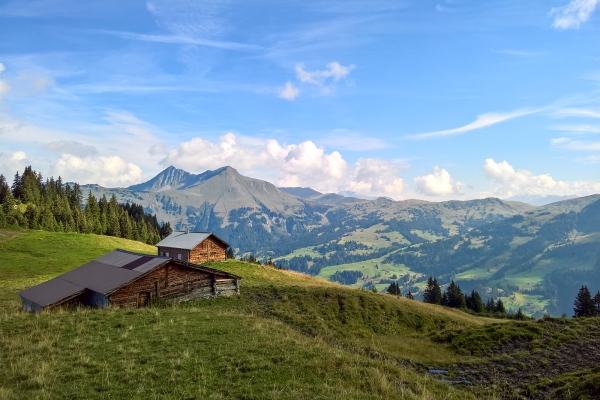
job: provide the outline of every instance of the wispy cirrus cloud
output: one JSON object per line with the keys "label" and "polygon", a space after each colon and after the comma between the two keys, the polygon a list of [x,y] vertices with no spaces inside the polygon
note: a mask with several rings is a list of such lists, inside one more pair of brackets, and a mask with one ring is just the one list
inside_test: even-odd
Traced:
{"label": "wispy cirrus cloud", "polygon": [[565,6],[561,7],[552,8],[549,14],[555,17],[554,21],[552,26],[556,29],[562,29],[579,28],[582,23],[587,21],[596,8],[600,0],[573,0]]}
{"label": "wispy cirrus cloud", "polygon": [[489,50],[495,53],[512,55],[521,56],[537,56],[540,54],[538,53],[520,50],[510,49],[503,49],[499,50],[491,49]]}
{"label": "wispy cirrus cloud", "polygon": [[590,152],[600,151],[600,142],[589,141],[575,140],[571,138],[565,137],[560,137],[551,139],[551,144],[556,147],[567,150]]}
{"label": "wispy cirrus cloud", "polygon": [[407,136],[410,138],[417,139],[424,139],[428,138],[449,136],[459,134],[493,125],[502,122],[515,118],[536,113],[542,110],[538,109],[534,110],[528,109],[521,109],[503,113],[487,113],[479,115],[476,120],[464,126],[452,129],[416,134]]}
{"label": "wispy cirrus cloud", "polygon": [[261,46],[248,44],[199,38],[183,35],[164,35],[144,34],[122,31],[96,30],[95,32],[117,36],[125,39],[151,42],[180,44],[197,45],[217,48],[227,50],[259,50],[263,48]]}
{"label": "wispy cirrus cloud", "polygon": [[600,111],[591,109],[577,108],[559,108],[554,111],[552,115],[559,117],[581,117],[596,118],[600,118]]}
{"label": "wispy cirrus cloud", "polygon": [[596,134],[600,133],[600,126],[588,125],[562,125],[558,126],[554,126],[549,129],[559,131],[563,131],[579,135],[592,134]]}

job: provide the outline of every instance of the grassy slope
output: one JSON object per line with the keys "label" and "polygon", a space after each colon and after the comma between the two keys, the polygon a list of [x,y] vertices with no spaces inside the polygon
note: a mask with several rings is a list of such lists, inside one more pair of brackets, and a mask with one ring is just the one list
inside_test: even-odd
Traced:
{"label": "grassy slope", "polygon": [[[242,275],[240,296],[216,299],[163,308],[55,311],[33,315],[21,311],[17,291],[73,268],[117,247],[149,253],[155,252],[153,247],[126,240],[88,235],[19,231],[19,236],[0,243],[0,398],[281,398],[474,398],[473,394],[454,389],[414,370],[414,363],[447,364],[466,359],[449,350],[447,345],[430,341],[428,335],[441,329],[478,326],[488,322],[460,312],[344,287],[293,273],[238,262],[216,263],[212,265]],[[16,233],[3,231],[0,240]]]}

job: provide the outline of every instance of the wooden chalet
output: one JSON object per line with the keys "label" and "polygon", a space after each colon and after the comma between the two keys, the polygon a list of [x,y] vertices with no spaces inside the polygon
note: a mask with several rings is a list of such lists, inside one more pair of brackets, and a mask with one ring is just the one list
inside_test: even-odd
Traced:
{"label": "wooden chalet", "polygon": [[225,261],[227,249],[229,244],[217,236],[210,232],[201,232],[175,231],[157,244],[159,256],[173,257],[172,258],[193,263],[200,263],[208,261]]}
{"label": "wooden chalet", "polygon": [[63,307],[73,305],[84,305],[105,308],[109,306],[144,307],[155,297],[177,302],[231,295],[239,293],[239,276],[223,271],[203,266],[167,256],[153,256],[135,253],[117,249],[75,269],[31,288],[18,292],[25,310],[35,312],[48,308]]}

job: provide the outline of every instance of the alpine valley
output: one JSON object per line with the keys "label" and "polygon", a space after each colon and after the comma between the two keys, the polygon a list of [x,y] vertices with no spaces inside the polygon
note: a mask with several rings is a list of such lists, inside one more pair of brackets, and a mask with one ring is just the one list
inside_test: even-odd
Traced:
{"label": "alpine valley", "polygon": [[252,254],[261,259],[270,259],[286,268],[356,287],[385,289],[394,281],[398,282],[403,293],[409,290],[419,298],[429,276],[435,276],[442,285],[454,281],[465,291],[477,290],[484,297],[501,298],[509,311],[521,309],[531,316],[572,314],[573,299],[581,285],[600,287],[600,195],[570,199],[542,206],[490,198],[480,200],[433,202],[418,200],[394,201],[384,197],[370,200],[330,193],[324,194],[309,188],[278,188],[267,182],[243,176],[229,166],[195,175],[170,166],[148,182],[124,188],[106,188],[96,185],[82,185],[84,195],[90,190],[96,197],[116,195],[117,201],[141,204],[146,211],[156,215],[159,221],[170,222],[174,228],[214,232],[232,245],[237,256]]}

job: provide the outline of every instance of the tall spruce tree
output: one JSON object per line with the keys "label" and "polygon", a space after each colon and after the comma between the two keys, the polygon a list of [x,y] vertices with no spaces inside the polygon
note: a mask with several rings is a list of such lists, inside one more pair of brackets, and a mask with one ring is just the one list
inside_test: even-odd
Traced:
{"label": "tall spruce tree", "polygon": [[423,295],[423,302],[441,305],[442,303],[442,293],[440,285],[438,283],[436,278],[430,277],[428,280],[426,288]]}
{"label": "tall spruce tree", "polygon": [[497,313],[504,314],[506,313],[506,310],[504,305],[501,299],[498,299],[495,309]]}
{"label": "tall spruce tree", "polygon": [[600,290],[599,290],[593,299],[596,306],[595,309],[595,314],[596,316],[600,316]]}
{"label": "tall spruce tree", "polygon": [[442,304],[448,307],[455,308],[466,308],[466,302],[465,297],[462,292],[459,286],[452,280],[445,293],[446,295],[445,304]]}
{"label": "tall spruce tree", "polygon": [[409,300],[414,300],[414,297],[410,290],[410,288],[407,294],[406,293],[406,298],[411,299]]}
{"label": "tall spruce tree", "polygon": [[486,304],[486,311],[489,313],[494,313],[496,310],[496,305],[493,299],[494,298],[490,298]]}
{"label": "tall spruce tree", "polygon": [[591,317],[595,315],[595,309],[596,309],[594,301],[587,287],[588,286],[583,285],[580,289],[576,298],[574,302],[574,317]]}
{"label": "tall spruce tree", "polygon": [[466,305],[468,309],[470,309],[476,313],[482,313],[486,311],[485,306],[478,292],[474,290],[472,290],[471,294],[466,296],[465,295]]}

